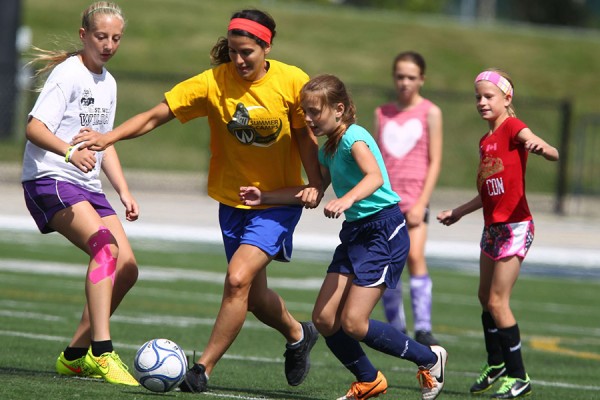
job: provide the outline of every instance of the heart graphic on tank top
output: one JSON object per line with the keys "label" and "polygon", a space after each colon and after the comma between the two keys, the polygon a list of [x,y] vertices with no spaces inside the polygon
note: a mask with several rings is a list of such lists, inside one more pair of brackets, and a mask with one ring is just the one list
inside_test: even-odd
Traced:
{"label": "heart graphic on tank top", "polygon": [[394,121],[388,121],[385,125],[381,134],[381,141],[386,151],[396,158],[401,158],[411,151],[423,134],[424,129],[420,120],[414,118],[407,121],[403,124],[399,124]]}

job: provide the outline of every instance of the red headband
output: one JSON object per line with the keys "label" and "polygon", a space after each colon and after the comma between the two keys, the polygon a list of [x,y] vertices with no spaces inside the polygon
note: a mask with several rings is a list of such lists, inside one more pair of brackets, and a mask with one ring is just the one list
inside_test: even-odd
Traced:
{"label": "red headband", "polygon": [[242,30],[254,35],[255,36],[269,44],[271,44],[272,33],[268,28],[254,21],[248,19],[242,18],[233,18],[230,22],[228,27],[228,31],[236,29]]}

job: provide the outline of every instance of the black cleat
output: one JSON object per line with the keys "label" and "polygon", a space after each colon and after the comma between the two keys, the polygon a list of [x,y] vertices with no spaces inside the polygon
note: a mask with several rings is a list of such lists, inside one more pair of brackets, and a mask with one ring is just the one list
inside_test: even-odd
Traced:
{"label": "black cleat", "polygon": [[470,391],[473,394],[479,394],[484,392],[490,389],[497,380],[506,375],[506,369],[504,363],[495,366],[491,366],[486,363],[483,367],[480,374],[475,383],[471,386]]}
{"label": "black cleat", "polygon": [[201,364],[195,364],[187,371],[182,382],[179,387],[182,392],[191,392],[196,393],[203,392],[207,390],[207,386],[208,378],[205,372],[205,366]]}
{"label": "black cleat", "polygon": [[312,322],[303,322],[301,323],[304,334],[304,338],[302,342],[292,348],[289,344],[286,344],[286,350],[284,354],[285,360],[285,374],[289,385],[294,386],[300,385],[304,380],[308,374],[310,367],[310,352],[318,338],[319,334]]}
{"label": "black cleat", "polygon": [[430,346],[439,345],[439,341],[434,337],[430,331],[429,331],[420,330],[415,332],[415,341],[426,346]]}

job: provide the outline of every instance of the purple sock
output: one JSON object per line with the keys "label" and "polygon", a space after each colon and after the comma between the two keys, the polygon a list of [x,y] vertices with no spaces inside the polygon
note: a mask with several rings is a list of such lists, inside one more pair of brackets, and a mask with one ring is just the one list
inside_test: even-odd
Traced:
{"label": "purple sock", "polygon": [[412,308],[414,321],[415,331],[432,331],[431,315],[432,297],[432,281],[429,275],[423,275],[425,276],[413,277],[410,278],[410,287]]}

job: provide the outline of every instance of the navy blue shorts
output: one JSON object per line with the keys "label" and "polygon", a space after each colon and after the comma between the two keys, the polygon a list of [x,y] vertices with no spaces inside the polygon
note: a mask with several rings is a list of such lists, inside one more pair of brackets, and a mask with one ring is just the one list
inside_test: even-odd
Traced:
{"label": "navy blue shorts", "polygon": [[88,190],[68,182],[47,178],[36,179],[38,180],[27,181],[22,183],[26,205],[38,228],[43,233],[49,233],[55,231],[48,224],[56,212],[74,205],[79,202],[86,201],[92,205],[100,217],[103,217],[116,214],[103,193],[92,192]]}
{"label": "navy blue shorts", "polygon": [[293,248],[293,233],[302,213],[302,206],[285,206],[262,209],[244,209],[228,206],[221,203],[219,207],[219,220],[223,238],[227,260],[230,261],[233,255],[241,244],[248,244],[259,248],[278,261],[290,261]]}
{"label": "navy blue shorts", "polygon": [[375,287],[383,284],[392,289],[397,286],[409,252],[410,242],[404,216],[397,205],[393,205],[371,216],[352,222],[344,221],[339,235],[341,242],[336,249],[331,263],[327,271],[329,273],[351,274],[355,276],[352,283],[364,287]]}

